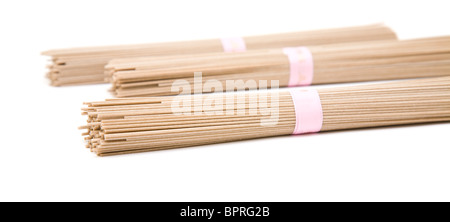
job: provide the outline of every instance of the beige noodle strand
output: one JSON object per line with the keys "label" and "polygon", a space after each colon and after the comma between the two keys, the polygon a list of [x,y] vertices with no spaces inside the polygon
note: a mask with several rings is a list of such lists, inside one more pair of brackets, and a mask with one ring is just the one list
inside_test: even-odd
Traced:
{"label": "beige noodle strand", "polygon": [[[194,72],[202,72],[202,83],[211,80],[218,80],[224,87],[227,80],[253,81],[256,83],[246,88],[258,88],[260,80],[267,80],[270,87],[270,80],[278,80],[281,87],[288,86],[290,75],[290,64],[288,59],[281,49],[270,49],[268,50],[256,50],[239,53],[211,53],[192,56],[176,56],[153,58],[117,59],[110,62],[106,67],[105,75],[112,83],[111,90],[116,97],[130,97],[176,95],[179,91],[171,91],[175,81],[184,80],[191,84],[191,92],[193,94]],[[437,37],[431,38],[397,41],[377,41],[309,47],[313,58],[313,75],[312,84],[321,84],[400,79],[447,76],[450,72],[450,37]],[[205,87],[202,92],[209,92]]]}

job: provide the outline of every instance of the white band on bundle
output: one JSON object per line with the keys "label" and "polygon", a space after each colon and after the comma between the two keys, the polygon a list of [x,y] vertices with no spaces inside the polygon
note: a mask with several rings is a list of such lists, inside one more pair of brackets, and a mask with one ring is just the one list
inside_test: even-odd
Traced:
{"label": "white band on bundle", "polygon": [[246,51],[246,45],[244,39],[241,37],[231,37],[227,38],[221,38],[222,45],[224,50],[224,52],[242,52]]}
{"label": "white band on bundle", "polygon": [[289,87],[311,85],[313,78],[314,68],[313,59],[312,55],[310,51],[307,47],[289,47],[287,48],[283,48],[283,53],[287,55],[290,65],[290,77],[288,85]]}
{"label": "white band on bundle", "polygon": [[310,89],[307,90],[301,89],[294,88],[296,89],[290,89],[289,91],[293,100],[295,110],[296,118],[296,123],[295,128],[292,134],[299,134],[319,132],[321,130],[323,122],[323,114],[321,102],[320,97],[317,91],[318,90]]}

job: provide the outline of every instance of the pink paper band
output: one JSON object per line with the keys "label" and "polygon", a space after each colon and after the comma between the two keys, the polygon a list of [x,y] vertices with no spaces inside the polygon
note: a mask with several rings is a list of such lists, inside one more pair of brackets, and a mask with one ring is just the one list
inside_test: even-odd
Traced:
{"label": "pink paper band", "polygon": [[307,47],[289,47],[283,49],[283,53],[287,55],[290,65],[290,77],[288,85],[289,87],[296,86],[300,86],[311,85],[313,78],[313,70],[314,68],[312,55],[310,51]]}
{"label": "pink paper band", "polygon": [[296,89],[290,89],[289,91],[293,100],[295,110],[296,118],[296,124],[294,129],[293,134],[299,134],[319,132],[321,130],[323,122],[323,116],[322,107],[319,94],[318,94],[317,90],[309,89],[310,90]]}
{"label": "pink paper band", "polygon": [[244,39],[240,37],[231,37],[229,38],[221,38],[222,45],[225,52],[242,52],[246,51],[246,45]]}

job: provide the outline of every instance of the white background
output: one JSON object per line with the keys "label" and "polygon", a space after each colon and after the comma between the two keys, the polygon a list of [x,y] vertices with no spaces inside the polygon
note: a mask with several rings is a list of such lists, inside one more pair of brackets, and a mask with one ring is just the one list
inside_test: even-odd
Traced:
{"label": "white background", "polygon": [[83,101],[96,101],[111,97],[107,90],[109,85],[99,85],[55,88],[50,86],[44,77],[47,58],[40,56],[40,52],[48,49],[84,46],[155,42],[270,33],[368,24],[383,22],[395,29],[401,39],[450,34],[450,6],[448,1],[303,1],[129,1],[78,1],[1,1],[0,8],[1,130],[0,165],[0,201],[450,201],[450,160],[449,123],[406,126],[324,133],[302,136],[291,136],[173,150],[101,158],[96,156],[83,147],[81,132],[76,128],[86,120],[79,114]]}

